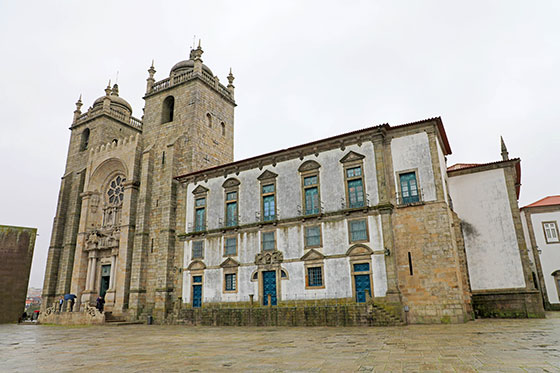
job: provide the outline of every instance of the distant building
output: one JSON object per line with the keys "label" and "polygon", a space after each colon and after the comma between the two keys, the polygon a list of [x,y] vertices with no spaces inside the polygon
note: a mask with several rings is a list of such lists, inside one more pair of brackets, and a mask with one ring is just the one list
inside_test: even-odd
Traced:
{"label": "distant building", "polygon": [[25,308],[27,291],[37,229],[0,225],[0,323],[6,323],[17,322]]}
{"label": "distant building", "polygon": [[560,195],[549,196],[521,208],[521,213],[523,217],[523,226],[532,262],[533,273],[537,279],[547,309],[560,310],[560,233],[559,229],[560,215]]}

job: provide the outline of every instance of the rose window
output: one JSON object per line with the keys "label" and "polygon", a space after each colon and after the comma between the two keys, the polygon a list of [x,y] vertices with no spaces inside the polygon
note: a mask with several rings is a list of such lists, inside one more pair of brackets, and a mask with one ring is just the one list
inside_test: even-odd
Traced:
{"label": "rose window", "polygon": [[125,182],[125,178],[121,176],[117,176],[110,182],[109,187],[107,193],[108,199],[110,204],[116,205],[120,204],[123,200],[124,196],[124,188],[123,183]]}

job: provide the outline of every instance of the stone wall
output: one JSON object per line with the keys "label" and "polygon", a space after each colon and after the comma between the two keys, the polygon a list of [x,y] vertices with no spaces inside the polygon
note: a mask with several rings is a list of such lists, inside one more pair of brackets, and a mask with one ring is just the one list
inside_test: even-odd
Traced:
{"label": "stone wall", "polygon": [[24,310],[30,271],[37,229],[8,226],[0,226],[0,323],[6,323],[17,322]]}
{"label": "stone wall", "polygon": [[468,312],[468,305],[469,301],[464,288],[461,260],[453,232],[448,206],[443,202],[397,208],[393,214],[393,221],[395,241],[395,249],[397,265],[397,276],[404,306],[409,306],[408,321],[412,323],[429,323],[464,322],[472,317]]}
{"label": "stone wall", "polygon": [[477,317],[503,318],[544,318],[545,316],[541,295],[539,291],[534,290],[532,291],[509,291],[486,293],[481,293],[473,294],[473,305],[475,313]]}
{"label": "stone wall", "polygon": [[185,308],[181,310],[175,322],[191,325],[223,326],[379,326],[400,325],[404,324],[401,319],[378,305],[371,304],[358,304],[302,305],[270,307],[249,307],[227,308],[212,307],[202,308]]}

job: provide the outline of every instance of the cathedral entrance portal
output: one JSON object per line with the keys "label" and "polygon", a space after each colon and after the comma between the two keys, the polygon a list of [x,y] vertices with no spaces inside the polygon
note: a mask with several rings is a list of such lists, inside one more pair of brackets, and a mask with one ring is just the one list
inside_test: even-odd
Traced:
{"label": "cathedral entrance portal", "polygon": [[99,293],[101,297],[105,297],[106,292],[109,288],[110,280],[111,269],[111,265],[102,265],[101,268],[100,290],[100,293]]}

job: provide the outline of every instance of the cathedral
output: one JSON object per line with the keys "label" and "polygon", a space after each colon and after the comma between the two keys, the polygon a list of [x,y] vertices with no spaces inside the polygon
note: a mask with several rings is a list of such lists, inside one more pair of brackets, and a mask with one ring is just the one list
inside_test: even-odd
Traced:
{"label": "cathedral", "polygon": [[502,142],[502,160],[484,164],[445,164],[451,149],[441,117],[400,125],[379,125],[239,161],[233,159],[234,127],[234,78],[230,70],[225,87],[202,60],[201,46],[190,51],[190,58],[174,65],[165,79],[156,82],[154,66],[149,67],[142,120],[132,116],[132,107],[119,94],[118,85],[109,86],[87,111],[82,112],[81,97],[76,104],[65,172],[62,178],[50,244],[43,291],[43,311],[65,294],[76,294],[75,312],[83,311],[101,296],[105,301],[105,311],[132,321],[152,317],[158,322],[175,322],[194,310],[223,305],[243,309],[303,307],[318,299],[344,304],[374,304],[411,323],[463,322],[477,316],[543,317],[541,294],[536,290],[517,202],[520,185],[520,159],[511,159]]}

